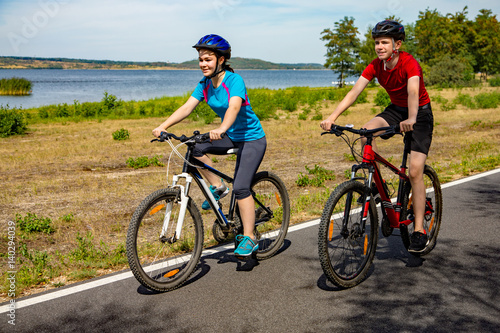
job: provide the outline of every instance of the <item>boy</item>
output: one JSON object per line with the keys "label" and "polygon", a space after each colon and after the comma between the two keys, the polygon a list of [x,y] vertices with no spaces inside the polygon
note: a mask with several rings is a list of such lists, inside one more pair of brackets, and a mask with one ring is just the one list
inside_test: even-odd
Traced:
{"label": "boy", "polygon": [[[424,85],[421,67],[415,59],[409,54],[399,50],[405,38],[404,26],[394,21],[385,20],[376,24],[372,31],[372,37],[375,41],[375,49],[377,56],[366,68],[352,89],[345,97],[330,116],[319,124],[323,130],[329,131],[336,120],[346,109],[350,107],[372,79],[376,78],[381,86],[387,90],[392,103],[381,113],[362,127],[369,129],[399,124],[401,132],[412,132],[409,172],[409,176],[412,187],[415,220],[414,229],[408,251],[412,253],[419,253],[423,251],[428,243],[428,237],[423,225],[425,206],[425,185],[423,179],[423,172],[432,137],[433,127],[433,117],[429,97]],[[377,150],[375,140],[372,147]]]}

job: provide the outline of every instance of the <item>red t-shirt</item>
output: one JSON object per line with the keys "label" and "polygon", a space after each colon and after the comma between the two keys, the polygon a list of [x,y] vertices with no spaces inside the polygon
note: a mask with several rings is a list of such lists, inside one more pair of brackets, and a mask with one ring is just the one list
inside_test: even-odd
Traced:
{"label": "red t-shirt", "polygon": [[408,98],[407,83],[409,78],[416,76],[420,76],[419,99],[419,107],[429,103],[430,99],[424,85],[422,70],[418,62],[408,53],[400,50],[397,65],[392,69],[384,70],[384,65],[383,61],[377,58],[372,61],[365,69],[361,75],[368,80],[371,80],[376,77],[380,85],[385,88],[390,97],[392,104],[401,107],[408,107]]}

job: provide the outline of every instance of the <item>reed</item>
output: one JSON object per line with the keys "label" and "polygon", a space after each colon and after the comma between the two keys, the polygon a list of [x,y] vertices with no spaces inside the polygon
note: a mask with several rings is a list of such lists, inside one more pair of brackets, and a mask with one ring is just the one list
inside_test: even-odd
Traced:
{"label": "reed", "polygon": [[14,78],[6,78],[0,79],[0,95],[30,95],[32,91],[32,84],[29,80],[22,78],[12,77]]}

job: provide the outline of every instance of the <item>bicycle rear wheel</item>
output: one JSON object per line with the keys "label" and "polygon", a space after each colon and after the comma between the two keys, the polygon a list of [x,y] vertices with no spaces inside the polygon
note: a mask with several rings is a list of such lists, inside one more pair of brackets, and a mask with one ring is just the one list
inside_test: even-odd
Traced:
{"label": "bicycle rear wheel", "polygon": [[365,193],[369,192],[365,185],[355,180],[350,180],[339,185],[330,196],[323,211],[320,223],[318,237],[318,251],[321,264],[324,273],[331,282],[340,287],[348,288],[357,285],[366,277],[375,254],[378,238],[378,216],[374,199],[370,200],[367,217],[364,228],[362,228],[362,208],[365,202]]}
{"label": "bicycle rear wheel", "polygon": [[256,235],[259,240],[259,248],[256,254],[256,259],[261,260],[266,259],[274,255],[282,246],[287,233],[290,220],[290,206],[288,193],[284,184],[278,176],[268,171],[263,171],[256,174],[253,180],[251,189],[254,197],[256,210],[256,220],[255,231]]}
{"label": "bicycle rear wheel", "polygon": [[[425,165],[424,172],[424,181],[426,189],[426,206],[424,218],[424,228],[429,238],[429,243],[423,251],[417,255],[421,256],[429,253],[435,247],[441,223],[443,201],[441,187],[437,174],[434,169],[427,165]],[[401,221],[414,217],[411,187],[409,180],[405,185],[402,204]],[[414,230],[414,223],[407,226],[401,224],[400,231],[403,243],[406,249],[408,249],[410,242],[410,237]]]}
{"label": "bicycle rear wheel", "polygon": [[[136,278],[141,284],[149,289],[162,292],[172,290],[181,286],[191,275],[197,266],[201,255],[203,244],[203,225],[200,213],[193,200],[189,199],[180,237],[175,232],[180,209],[180,190],[175,188],[168,188],[159,190],[151,194],[142,201],[133,215],[128,229],[126,246],[128,262],[131,270]],[[161,237],[165,216],[170,207],[170,221],[167,232]]]}

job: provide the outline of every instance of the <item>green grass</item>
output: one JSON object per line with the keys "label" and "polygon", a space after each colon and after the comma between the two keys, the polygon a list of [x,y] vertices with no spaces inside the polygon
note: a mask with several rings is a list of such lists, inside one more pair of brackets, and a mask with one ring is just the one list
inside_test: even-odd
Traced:
{"label": "green grass", "polygon": [[162,156],[156,155],[151,158],[147,157],[148,156],[143,156],[135,158],[128,158],[126,162],[128,166],[134,168],[134,169],[143,168],[151,166],[157,166],[161,167],[165,165],[160,161],[160,160]]}
{"label": "green grass", "polygon": [[[50,105],[24,110],[30,123],[43,123],[72,121],[77,122],[87,119],[136,119],[152,117],[167,117],[180,107],[189,97],[189,93],[182,96],[156,98],[145,101],[123,101],[105,91],[103,98],[100,102],[82,102],[76,101],[72,104],[63,103],[55,105]],[[260,120],[277,119],[277,111],[280,110],[291,113],[299,109],[305,110],[302,116],[305,120],[312,113],[315,120],[321,119],[321,101],[340,101],[351,88],[326,88],[292,87],[290,88],[273,90],[265,88],[248,89],[248,95],[253,109]],[[195,121],[202,121],[206,124],[210,124],[217,116],[206,103],[200,103],[188,118]],[[356,103],[367,103],[367,94],[365,90],[358,99]]]}

